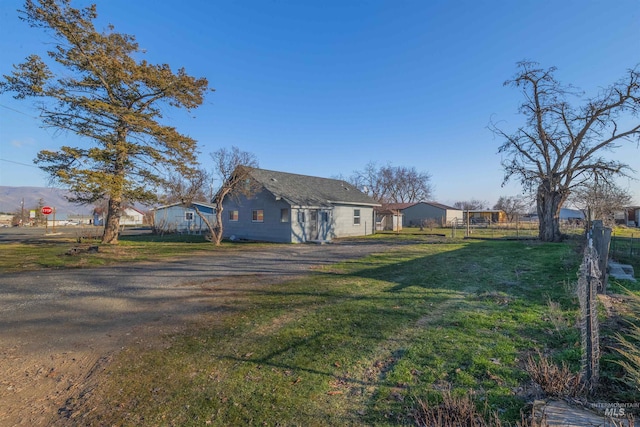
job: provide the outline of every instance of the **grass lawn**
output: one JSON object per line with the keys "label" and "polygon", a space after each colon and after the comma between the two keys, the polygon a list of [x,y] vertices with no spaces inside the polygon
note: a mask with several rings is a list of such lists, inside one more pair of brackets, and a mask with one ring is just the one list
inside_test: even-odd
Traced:
{"label": "grass lawn", "polygon": [[[205,240],[203,236],[197,235],[176,235],[161,236],[155,235],[121,236],[118,245],[105,245],[99,244],[99,239],[93,240],[85,240],[79,244],[74,238],[40,239],[33,239],[25,242],[13,243],[5,243],[0,246],[0,273],[5,273],[54,268],[80,268],[95,267],[130,262],[153,261],[170,258],[191,256],[214,252],[217,253],[238,251],[262,245],[257,243],[230,244],[225,242],[221,247],[216,247],[210,242]],[[66,253],[72,248],[86,249],[90,246],[98,246],[98,252],[92,253],[82,252],[74,256]]]}
{"label": "grass lawn", "polygon": [[413,415],[419,401],[437,402],[447,390],[456,395],[471,392],[478,405],[497,412],[504,421],[516,422],[526,404],[529,379],[522,366],[527,355],[539,350],[578,371],[580,363],[580,334],[575,328],[578,303],[572,292],[581,253],[571,244],[543,244],[532,241],[485,241],[449,239],[440,244],[415,243],[386,253],[331,266],[305,278],[275,285],[245,284],[218,289],[212,284],[211,291],[220,293],[221,310],[183,334],[164,337],[160,346],[128,348],[119,354],[78,414],[83,423],[102,425],[217,425],[395,425],[414,424]]}

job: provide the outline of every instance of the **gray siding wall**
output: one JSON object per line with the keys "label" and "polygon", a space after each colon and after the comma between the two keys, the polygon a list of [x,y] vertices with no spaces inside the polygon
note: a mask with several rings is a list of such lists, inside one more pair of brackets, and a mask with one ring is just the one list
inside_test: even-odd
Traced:
{"label": "gray siding wall", "polygon": [[[362,236],[372,234],[375,222],[374,220],[372,207],[341,205],[334,206],[334,229],[335,237],[339,237]],[[354,224],[354,209],[360,209],[360,224],[358,225]]]}
{"label": "gray siding wall", "polygon": [[[236,200],[230,197],[224,200],[222,216],[223,232],[223,238],[235,237],[242,239],[276,242],[292,242],[292,236],[291,220],[295,220],[292,214],[289,204],[282,200],[276,200],[272,194],[266,191],[262,191],[250,198],[241,196]],[[263,222],[256,222],[252,220],[252,211],[262,209],[264,214]],[[281,222],[281,209],[289,209],[289,222]],[[238,221],[230,221],[229,214],[233,210],[238,210]]]}
{"label": "gray siding wall", "polygon": [[[360,236],[373,233],[373,208],[369,207],[345,206],[336,206],[332,208],[291,208],[288,203],[283,200],[277,200],[269,191],[262,191],[249,199],[242,197],[237,200],[230,198],[224,201],[224,209],[222,213],[223,237],[228,238],[232,236],[242,239],[276,242],[299,243],[314,240],[331,240],[337,237]],[[252,222],[252,210],[262,209],[264,213],[263,222]],[[281,222],[281,209],[289,209],[289,222]],[[360,209],[360,225],[354,225],[354,209]],[[238,210],[238,221],[230,221],[229,214],[233,210]],[[304,213],[304,222],[302,217]]]}
{"label": "gray siding wall", "polygon": [[[169,232],[199,232],[208,231],[208,227],[197,214],[194,209],[188,209],[183,206],[173,206],[156,210],[154,214],[154,223],[156,228]],[[215,224],[215,215],[211,212],[205,212],[201,209],[199,210],[206,216],[208,220],[212,225]],[[193,212],[193,221],[186,221],[186,212]]]}
{"label": "gray siding wall", "polygon": [[[329,241],[336,237],[334,229],[334,212],[333,208],[298,208],[293,209],[292,220],[292,242],[296,243],[300,243],[308,241],[322,240]],[[304,222],[300,221],[303,219],[302,213],[304,216]]]}

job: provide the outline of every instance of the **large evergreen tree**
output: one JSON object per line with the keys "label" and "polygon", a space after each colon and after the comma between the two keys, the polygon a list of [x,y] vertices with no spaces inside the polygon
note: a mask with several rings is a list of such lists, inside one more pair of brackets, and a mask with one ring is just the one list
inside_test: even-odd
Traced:
{"label": "large evergreen tree", "polygon": [[183,68],[174,73],[168,64],[155,65],[138,59],[142,52],[133,36],[114,32],[112,25],[104,32],[96,31],[93,22],[97,16],[95,5],[80,9],[71,8],[70,0],[27,0],[20,17],[32,26],[48,31],[55,41],[46,61],[36,55],[31,55],[0,82],[0,92],[13,92],[16,99],[33,98],[43,100],[36,105],[40,111],[43,126],[72,132],[91,142],[81,147],[62,146],[58,151],[41,151],[35,161],[54,181],[69,189],[73,195],[71,201],[85,203],[108,200],[108,210],[102,242],[117,243],[119,222],[125,202],[153,202],[156,195],[155,187],[169,169],[178,173],[195,165],[196,141],[180,133],[173,127],[161,123],[163,108],[168,106],[190,110],[199,106],[208,90],[207,79],[190,77]]}

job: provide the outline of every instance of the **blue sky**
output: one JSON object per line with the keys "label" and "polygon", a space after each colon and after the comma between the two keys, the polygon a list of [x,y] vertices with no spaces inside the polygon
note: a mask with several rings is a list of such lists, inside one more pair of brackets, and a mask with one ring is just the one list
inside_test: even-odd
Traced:
{"label": "blue sky", "polygon": [[[523,95],[502,83],[515,74],[518,60],[534,60],[544,67],[557,66],[557,79],[577,86],[591,94],[624,76],[625,71],[640,63],[640,0],[564,1],[541,0],[503,1],[395,1],[193,0],[188,2],[137,0],[98,0],[98,28],[112,23],[116,31],[135,35],[149,62],[170,64],[174,70],[183,66],[192,76],[205,77],[216,91],[208,96],[203,106],[189,114],[180,110],[167,110],[166,122],[198,140],[203,166],[210,162],[209,152],[234,145],[256,155],[262,168],[327,177],[348,176],[372,161],[380,165],[408,166],[431,174],[435,200],[447,204],[474,198],[493,204],[502,195],[517,195],[521,191],[517,181],[501,188],[503,175],[498,148],[501,143],[486,127],[491,119],[502,121],[508,130],[524,122],[517,109]],[[74,136],[41,129],[30,100],[16,101],[8,94],[0,94],[0,186],[46,186],[46,176],[31,164],[38,151],[75,143]],[[7,74],[30,53],[45,53],[49,36],[19,20],[15,11],[23,7],[20,0],[1,0],[0,5],[0,74]],[[636,146],[620,148],[615,154],[640,172],[640,150]],[[636,203],[640,204],[640,182],[623,180],[619,183],[634,194]],[[90,3],[78,0],[76,7]]]}

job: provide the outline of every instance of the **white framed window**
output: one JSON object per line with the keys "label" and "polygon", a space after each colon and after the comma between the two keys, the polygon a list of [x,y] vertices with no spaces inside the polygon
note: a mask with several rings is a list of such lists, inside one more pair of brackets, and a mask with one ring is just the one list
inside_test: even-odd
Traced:
{"label": "white framed window", "polygon": [[361,221],[361,214],[360,209],[354,209],[353,214],[353,224],[356,225],[360,225]]}
{"label": "white framed window", "polygon": [[185,220],[188,221],[193,221],[195,217],[194,214],[194,212],[185,212]]}
{"label": "white framed window", "polygon": [[289,222],[289,209],[287,208],[283,208],[282,210],[281,208],[280,221],[280,222],[287,223],[285,222]]}
{"label": "white framed window", "polygon": [[263,222],[264,220],[264,211],[260,209],[261,210],[253,210],[252,213],[252,221],[255,222]]}
{"label": "white framed window", "polygon": [[324,223],[328,223],[329,221],[329,212],[328,212],[324,211],[326,212],[321,212],[321,221]]}
{"label": "white framed window", "polygon": [[229,221],[237,222],[239,217],[239,213],[238,210],[230,210],[229,213]]}
{"label": "white framed window", "polygon": [[298,222],[301,223],[305,223],[305,212],[301,211],[299,211],[298,214]]}

